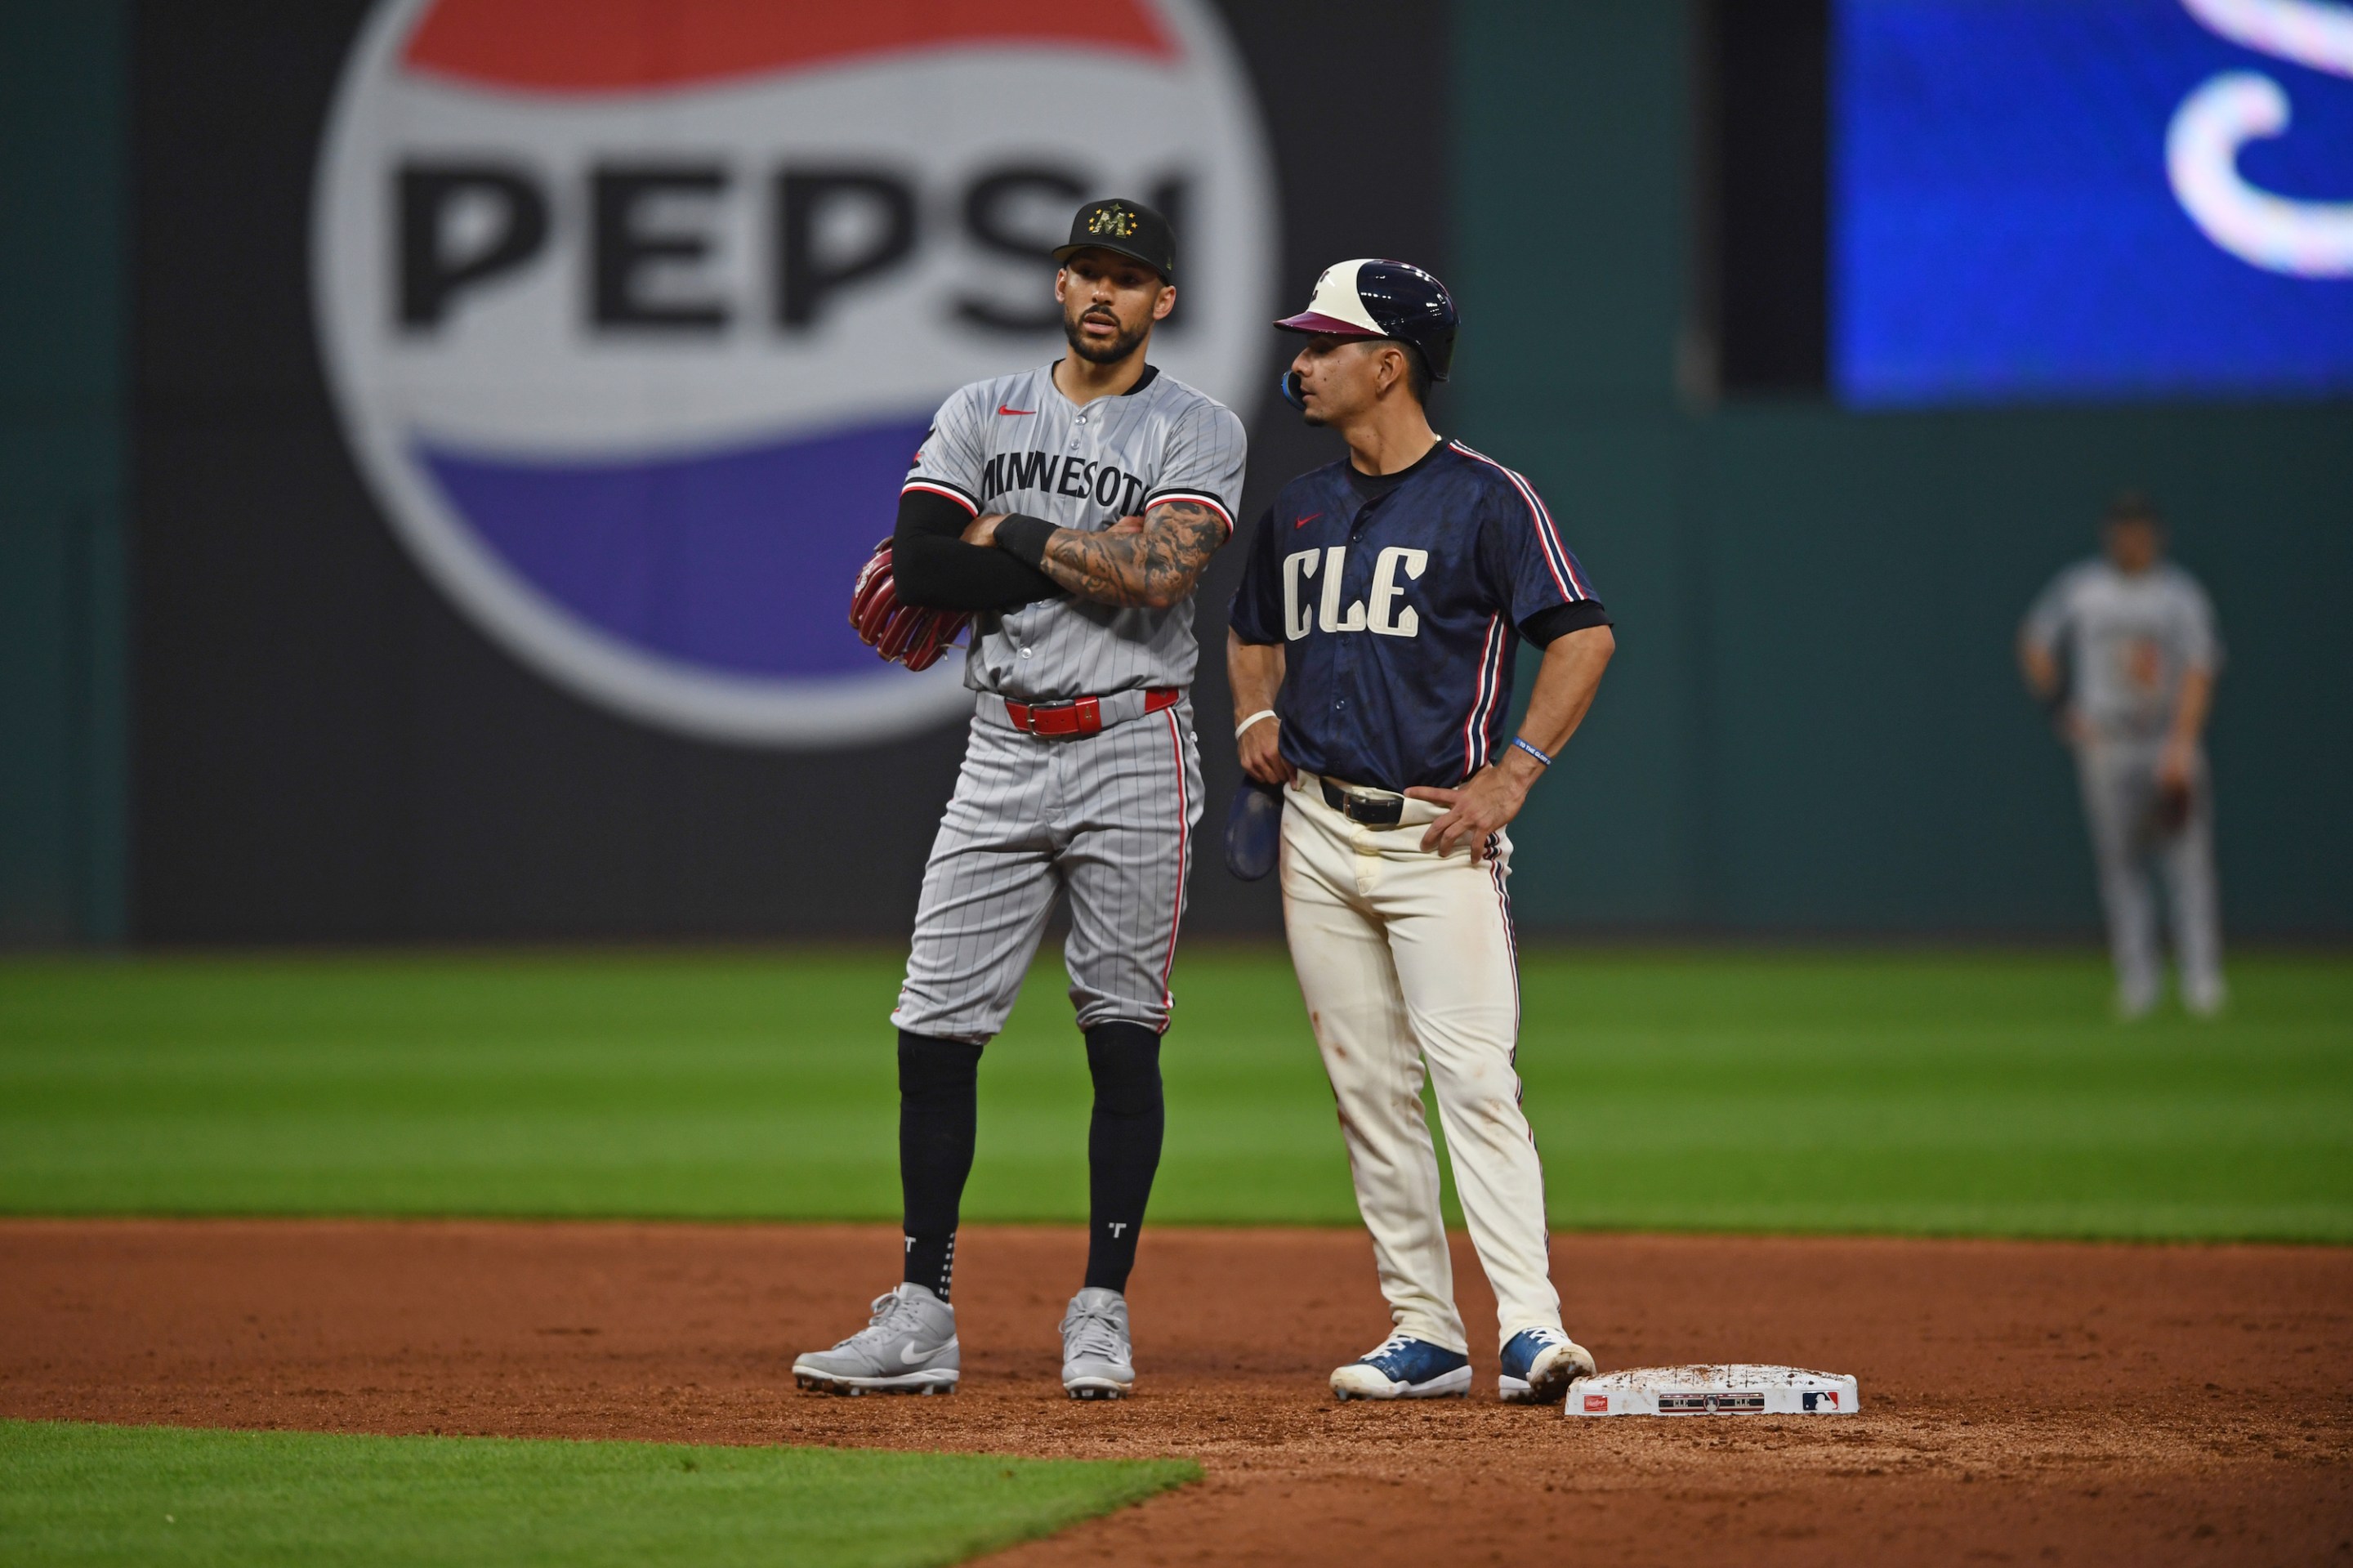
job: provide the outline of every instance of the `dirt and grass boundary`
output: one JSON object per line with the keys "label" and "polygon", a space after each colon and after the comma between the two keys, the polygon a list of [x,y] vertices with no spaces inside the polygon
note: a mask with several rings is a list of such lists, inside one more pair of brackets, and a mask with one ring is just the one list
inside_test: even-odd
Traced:
{"label": "dirt and grass boundary", "polygon": [[[1635,1235],[1558,1237],[1553,1259],[1574,1330],[1613,1366],[1733,1359],[1810,1364],[1861,1376],[1860,1416],[1574,1423],[1493,1401],[1492,1339],[1475,1331],[1473,1398],[1403,1408],[1335,1404],[1322,1376],[1386,1330],[1365,1239],[1350,1231],[1160,1229],[1149,1234],[1133,1294],[1142,1383],[1134,1402],[1097,1407],[1060,1396],[1054,1326],[1084,1251],[1076,1229],[976,1226],[960,1247],[957,1298],[967,1381],[954,1400],[831,1400],[791,1388],[791,1353],[847,1333],[894,1272],[897,1236],[885,1227],[402,1222],[0,1221],[0,1416],[248,1429],[488,1436],[1200,1460],[1204,1482],[1013,1551],[1011,1561],[1404,1563],[1597,1557],[1618,1563],[1720,1560],[2311,1562],[2353,1553],[2353,1253],[2336,1248]],[[1466,1251],[1456,1268],[1466,1317],[1491,1323],[1493,1308]]]}

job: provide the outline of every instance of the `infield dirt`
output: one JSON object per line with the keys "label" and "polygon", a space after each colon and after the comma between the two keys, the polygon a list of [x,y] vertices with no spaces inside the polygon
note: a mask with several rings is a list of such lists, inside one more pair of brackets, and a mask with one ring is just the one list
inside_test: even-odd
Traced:
{"label": "infield dirt", "polygon": [[899,1237],[883,1227],[414,1223],[0,1222],[0,1415],[216,1426],[955,1448],[1079,1457],[1187,1455],[1205,1461],[1204,1483],[1007,1554],[1008,1563],[1346,1563],[1357,1566],[1523,1561],[2353,1563],[2353,1251],[2320,1249],[1656,1236],[1561,1236],[1553,1245],[1570,1328],[1609,1369],[1693,1361],[1779,1361],[1858,1374],[1860,1416],[1577,1420],[1493,1401],[1493,1302],[1459,1241],[1456,1272],[1480,1378],[1470,1402],[1335,1405],[1324,1376],[1387,1331],[1366,1240],[1348,1231],[1148,1231],[1134,1289],[1139,1395],[1118,1404],[1073,1404],[1060,1391],[1057,1319],[1079,1275],[1084,1239],[1075,1230],[970,1227],[960,1241],[956,1296],[966,1375],[955,1398],[828,1398],[794,1390],[789,1359],[861,1326],[868,1298],[895,1278]]}

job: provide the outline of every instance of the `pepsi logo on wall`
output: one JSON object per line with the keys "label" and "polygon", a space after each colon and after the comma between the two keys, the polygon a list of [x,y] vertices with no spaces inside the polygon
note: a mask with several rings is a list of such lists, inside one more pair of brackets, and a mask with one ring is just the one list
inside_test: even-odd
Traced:
{"label": "pepsi logo on wall", "polygon": [[1153,358],[1249,417],[1268,349],[1276,241],[1270,155],[1248,80],[1218,19],[1198,0],[1104,0],[1081,8],[1027,0],[941,0],[872,5],[690,0],[386,0],[370,17],[345,69],[320,159],[313,217],[313,302],[328,376],[349,441],[396,533],[435,582],[502,647],[568,690],[642,722],[731,744],[813,747],[878,742],[968,711],[956,660],[918,676],[878,662],[846,623],[848,587],[875,540],[890,533],[900,482],[940,398],[962,382],[1045,362],[1062,349],[1048,256],[1082,199],[1124,194],[1163,207],[1180,235],[1180,301]]}

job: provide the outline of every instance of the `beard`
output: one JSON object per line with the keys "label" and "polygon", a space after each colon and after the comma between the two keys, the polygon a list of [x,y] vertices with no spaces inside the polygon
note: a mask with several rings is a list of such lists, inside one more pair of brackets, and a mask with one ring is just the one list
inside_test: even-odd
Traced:
{"label": "beard", "polygon": [[1107,344],[1092,341],[1084,336],[1081,326],[1086,313],[1074,316],[1066,312],[1064,320],[1065,336],[1073,353],[1091,363],[1100,365],[1114,363],[1129,355],[1144,340],[1149,330],[1148,326],[1133,330],[1122,329],[1113,340]]}

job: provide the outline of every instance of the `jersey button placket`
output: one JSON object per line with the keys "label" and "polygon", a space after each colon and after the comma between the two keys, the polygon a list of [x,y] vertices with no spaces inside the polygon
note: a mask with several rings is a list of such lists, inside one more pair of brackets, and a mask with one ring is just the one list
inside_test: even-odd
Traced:
{"label": "jersey button placket", "polygon": [[[1358,639],[1344,634],[1334,638],[1333,660],[1334,713],[1345,715],[1348,705],[1345,694],[1353,679]],[[1345,616],[1346,606],[1363,601],[1356,580],[1360,567],[1355,545],[1366,513],[1371,509],[1368,502],[1351,521],[1349,533],[1351,550],[1344,569],[1340,599]]]}
{"label": "jersey button placket", "polygon": [[[1363,501],[1349,524],[1349,551],[1342,578],[1342,614],[1346,615],[1346,607],[1369,603],[1370,577],[1360,541],[1382,496]],[[1377,895],[1382,862],[1381,830],[1351,821],[1356,878],[1359,895],[1368,899]],[[1345,690],[1353,677],[1356,653],[1364,645],[1362,636],[1349,635],[1337,638],[1335,673],[1345,679],[1335,680],[1335,686]],[[1335,699],[1335,710],[1345,713],[1347,704],[1345,696]]]}

